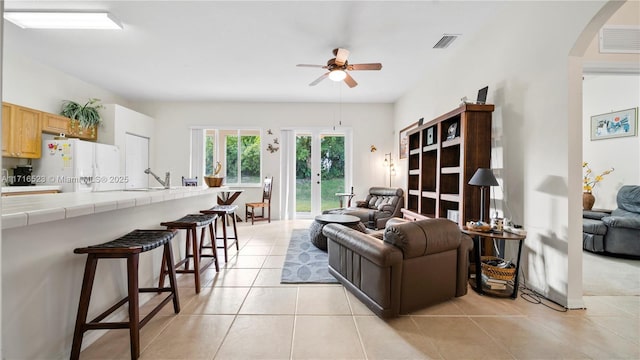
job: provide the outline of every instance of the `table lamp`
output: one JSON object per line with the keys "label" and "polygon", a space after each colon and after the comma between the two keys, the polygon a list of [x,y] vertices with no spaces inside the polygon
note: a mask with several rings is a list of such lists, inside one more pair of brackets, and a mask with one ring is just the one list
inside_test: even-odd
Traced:
{"label": "table lamp", "polygon": [[485,168],[478,168],[477,170],[468,183],[470,185],[477,186],[481,186],[481,202],[480,221],[484,221],[485,201],[485,192],[487,187],[491,186],[495,186],[499,185],[491,169]]}

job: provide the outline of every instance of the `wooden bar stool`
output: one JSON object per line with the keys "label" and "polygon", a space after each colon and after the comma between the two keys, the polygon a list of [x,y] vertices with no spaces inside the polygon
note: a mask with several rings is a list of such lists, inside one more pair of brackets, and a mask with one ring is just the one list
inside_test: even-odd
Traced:
{"label": "wooden bar stool", "polygon": [[[206,214],[215,214],[221,219],[222,231],[223,235],[220,237],[216,237],[216,239],[223,239],[223,246],[217,246],[217,248],[224,248],[225,263],[228,262],[228,249],[235,244],[236,250],[239,250],[235,211],[238,206],[236,205],[217,205],[207,210],[202,210],[201,213]],[[227,231],[228,219],[231,219],[233,226],[233,236],[228,235]],[[217,233],[217,219],[212,227],[216,229]],[[232,240],[234,241],[228,244],[228,240]]]}
{"label": "wooden bar stool", "polygon": [[[159,225],[165,226],[169,229],[175,230],[182,229],[187,230],[186,237],[185,257],[174,265],[176,273],[189,273],[194,274],[195,287],[196,293],[199,293],[201,288],[200,279],[200,273],[206,269],[211,263],[215,263],[216,272],[220,271],[216,252],[214,248],[211,254],[202,254],[203,248],[213,248],[208,246],[204,246],[206,227],[208,226],[210,230],[210,239],[212,244],[215,244],[215,229],[211,225],[217,218],[217,214],[190,214],[171,222],[164,222]],[[160,274],[159,287],[163,286],[165,276],[167,273],[163,266]],[[202,257],[209,257],[213,259],[202,267],[200,263]],[[193,270],[189,269],[189,260],[193,258]],[[201,229],[200,241],[198,243],[197,230]],[[184,269],[179,268],[184,265]]]}
{"label": "wooden bar stool", "polygon": [[[175,314],[180,312],[180,307],[176,283],[176,277],[173,265],[173,256],[171,244],[171,240],[175,235],[175,231],[167,230],[135,230],[113,241],[97,245],[75,249],[74,254],[88,254],[84,274],[71,352],[71,359],[79,359],[83,335],[87,330],[106,329],[121,329],[128,328],[130,333],[131,359],[139,358],[140,351],[139,330],[172,299]],[[127,259],[128,295],[103,313],[88,323],[86,321],[98,259]],[[170,287],[146,288],[139,288],[138,280],[139,254],[159,247],[164,245],[163,266],[167,265],[170,283]],[[170,292],[168,296],[147,315],[140,322],[139,317],[139,292]],[[129,319],[125,322],[101,322],[110,314],[127,302],[129,303]]]}

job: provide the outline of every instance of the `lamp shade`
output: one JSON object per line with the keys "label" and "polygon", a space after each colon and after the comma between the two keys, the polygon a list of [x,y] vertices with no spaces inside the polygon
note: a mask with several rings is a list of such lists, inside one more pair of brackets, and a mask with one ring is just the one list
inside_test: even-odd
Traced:
{"label": "lamp shade", "polygon": [[334,81],[341,81],[345,79],[346,77],[346,72],[342,70],[338,69],[334,70],[332,70],[329,74],[329,78]]}
{"label": "lamp shade", "polygon": [[499,185],[491,169],[485,168],[478,168],[477,170],[468,183],[469,185],[480,186],[495,186]]}

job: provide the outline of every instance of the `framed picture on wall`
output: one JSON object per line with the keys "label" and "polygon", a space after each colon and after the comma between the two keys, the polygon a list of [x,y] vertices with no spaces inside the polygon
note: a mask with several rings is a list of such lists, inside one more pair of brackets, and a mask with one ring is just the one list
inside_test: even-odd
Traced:
{"label": "framed picture on wall", "polygon": [[637,130],[638,108],[633,108],[629,109],[623,110],[592,116],[591,119],[591,141],[619,137],[636,136],[637,134]]}
{"label": "framed picture on wall", "polygon": [[415,122],[399,131],[399,159],[407,158],[409,150],[408,138],[407,133],[418,126],[419,122]]}

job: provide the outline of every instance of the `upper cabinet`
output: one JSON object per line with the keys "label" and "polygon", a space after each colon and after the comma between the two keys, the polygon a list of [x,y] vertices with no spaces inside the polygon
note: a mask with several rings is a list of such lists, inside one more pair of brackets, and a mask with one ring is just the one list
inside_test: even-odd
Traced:
{"label": "upper cabinet", "polygon": [[56,134],[70,134],[70,119],[61,115],[57,115],[46,113],[42,113],[42,132]]}
{"label": "upper cabinet", "polygon": [[79,122],[63,116],[42,112],[42,132],[57,135],[63,134],[69,138],[79,138],[84,140],[95,141],[97,138],[97,129],[95,126],[87,128],[79,126]]}
{"label": "upper cabinet", "polygon": [[41,154],[42,133],[47,133],[57,135],[63,134],[67,137],[93,141],[97,140],[97,129],[95,126],[90,128],[84,128],[79,126],[78,121],[59,115],[48,113],[9,103],[2,102],[2,157],[30,158],[40,158]]}
{"label": "upper cabinet", "polygon": [[20,106],[7,103],[2,103],[3,124],[2,129],[2,156],[6,157],[27,158],[40,158],[41,154],[41,112]]}

